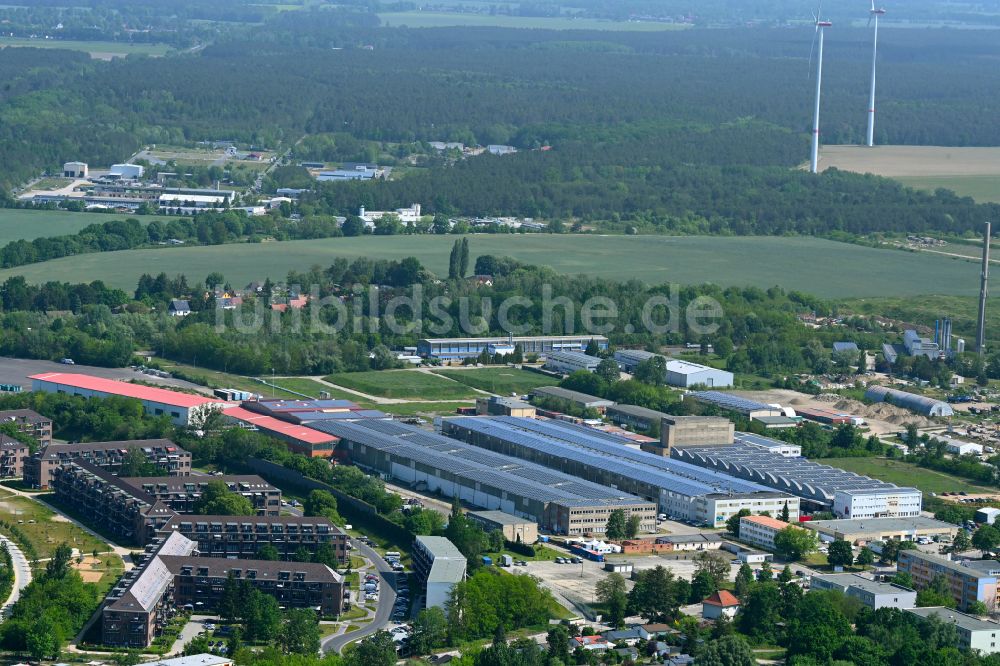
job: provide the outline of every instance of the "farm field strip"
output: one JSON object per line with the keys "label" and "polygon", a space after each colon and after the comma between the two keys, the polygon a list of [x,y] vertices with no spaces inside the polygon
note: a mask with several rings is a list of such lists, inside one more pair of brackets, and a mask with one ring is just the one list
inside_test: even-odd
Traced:
{"label": "farm field strip", "polygon": [[915,487],[926,493],[959,492],[963,491],[972,493],[995,492],[995,488],[980,486],[955,476],[945,473],[923,468],[907,462],[882,458],[829,458],[827,459],[817,459],[817,462],[906,487]]}

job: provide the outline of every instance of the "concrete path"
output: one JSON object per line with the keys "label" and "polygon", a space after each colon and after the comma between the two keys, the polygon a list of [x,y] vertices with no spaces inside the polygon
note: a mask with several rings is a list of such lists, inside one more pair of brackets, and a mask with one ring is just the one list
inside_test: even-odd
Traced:
{"label": "concrete path", "polygon": [[32,574],[30,565],[23,553],[14,541],[4,536],[0,536],[0,542],[6,545],[11,556],[14,570],[14,584],[10,595],[0,608],[0,617],[6,617],[9,612],[11,607],[16,603],[20,596],[20,592],[32,581]]}

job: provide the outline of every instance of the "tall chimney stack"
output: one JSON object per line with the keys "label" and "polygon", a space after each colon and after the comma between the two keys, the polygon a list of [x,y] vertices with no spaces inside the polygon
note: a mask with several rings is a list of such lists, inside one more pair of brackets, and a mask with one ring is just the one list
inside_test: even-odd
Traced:
{"label": "tall chimney stack", "polygon": [[985,316],[987,293],[989,259],[991,232],[991,223],[986,221],[983,246],[980,295],[978,313],[978,323],[976,343],[976,353],[983,357],[985,351]]}

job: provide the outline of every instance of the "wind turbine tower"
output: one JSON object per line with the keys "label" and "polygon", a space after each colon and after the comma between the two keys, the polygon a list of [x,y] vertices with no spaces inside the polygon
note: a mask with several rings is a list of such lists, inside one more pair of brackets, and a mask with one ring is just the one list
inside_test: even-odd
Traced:
{"label": "wind turbine tower", "polygon": [[877,49],[878,28],[879,18],[886,13],[885,8],[875,8],[875,0],[872,0],[869,21],[869,26],[874,21],[873,49],[870,90],[870,99],[868,109],[867,138],[867,147],[873,147],[874,141],[875,101],[876,75]]}
{"label": "wind turbine tower", "polygon": [[815,23],[818,40],[814,119],[813,125],[810,169],[811,173],[818,173],[820,126],[820,107],[823,60],[824,33],[826,28],[833,25],[830,21],[821,21],[817,14]]}

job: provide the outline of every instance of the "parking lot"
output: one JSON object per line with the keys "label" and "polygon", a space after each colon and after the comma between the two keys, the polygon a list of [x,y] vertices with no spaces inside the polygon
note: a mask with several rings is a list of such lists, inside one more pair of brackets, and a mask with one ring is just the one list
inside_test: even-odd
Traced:
{"label": "parking lot", "polygon": [[25,390],[31,390],[31,380],[26,378],[30,375],[55,372],[84,374],[96,377],[117,380],[140,380],[144,382],[166,386],[201,390],[206,391],[207,389],[176,378],[163,378],[139,372],[130,368],[108,368],[75,364],[67,365],[45,360],[18,359],[3,357],[0,361],[0,384],[18,384]]}

